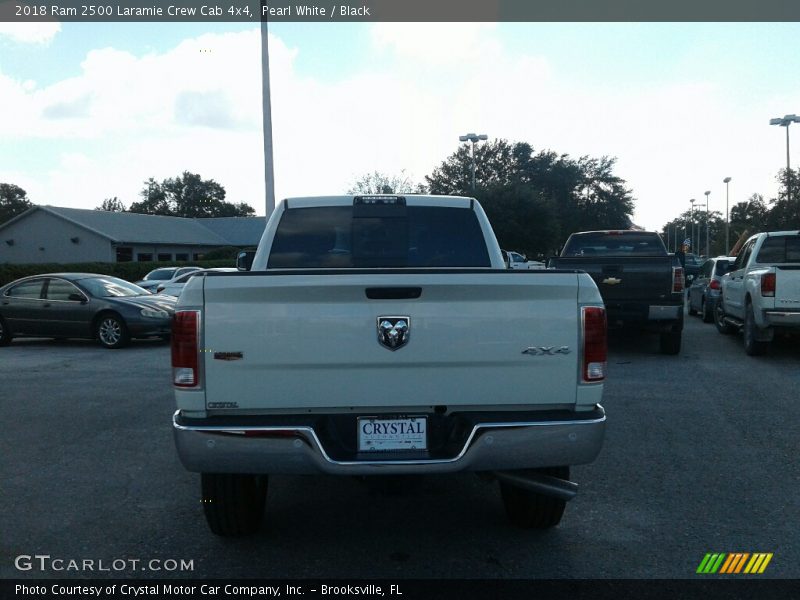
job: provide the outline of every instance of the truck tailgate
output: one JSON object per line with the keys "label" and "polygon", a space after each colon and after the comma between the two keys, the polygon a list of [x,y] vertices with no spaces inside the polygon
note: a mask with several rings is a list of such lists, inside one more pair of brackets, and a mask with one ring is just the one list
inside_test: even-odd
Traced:
{"label": "truck tailgate", "polygon": [[776,291],[775,308],[786,310],[800,310],[800,265],[775,265],[776,281]]}
{"label": "truck tailgate", "polygon": [[555,259],[558,268],[583,270],[590,275],[597,285],[606,303],[617,301],[656,301],[662,298],[670,298],[672,289],[672,258],[668,256],[658,257],[647,256],[641,257],[627,256],[625,257],[579,258],[567,257]]}
{"label": "truck tailgate", "polygon": [[[234,273],[204,278],[203,353],[209,412],[336,408],[462,406],[571,405],[575,403],[580,354],[577,274],[541,271],[493,271],[440,274],[436,273]],[[378,324],[380,317],[408,317],[409,337],[406,345],[392,350],[378,342]],[[398,296],[397,291],[420,289],[418,299],[368,299],[366,288],[385,290],[377,295]],[[522,352],[531,346],[561,349],[559,353]]]}

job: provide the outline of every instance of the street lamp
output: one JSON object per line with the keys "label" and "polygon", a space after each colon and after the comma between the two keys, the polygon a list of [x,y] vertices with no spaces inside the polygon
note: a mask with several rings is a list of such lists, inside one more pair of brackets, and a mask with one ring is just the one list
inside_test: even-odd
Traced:
{"label": "street lamp", "polygon": [[730,248],[729,241],[729,182],[731,181],[731,177],[726,177],[722,180],[726,185],[726,220],[725,243],[725,247],[724,252],[727,257]]}
{"label": "street lamp", "polygon": [[705,191],[704,193],[706,197],[706,257],[710,259],[710,248],[709,225],[709,204],[710,206],[709,199],[710,191]]}
{"label": "street lamp", "polygon": [[459,136],[459,141],[464,142],[471,141],[471,159],[472,181],[472,191],[475,192],[476,186],[475,176],[476,171],[475,154],[475,144],[479,141],[484,141],[488,139],[487,134],[482,134],[468,133],[468,134]]}
{"label": "street lamp", "polygon": [[691,252],[696,254],[695,237],[694,207],[695,199],[690,199],[691,207],[691,227],[690,240]]}
{"label": "street lamp", "polygon": [[787,200],[791,201],[791,190],[790,167],[789,131],[789,127],[791,123],[800,123],[800,117],[792,113],[781,118],[772,118],[769,122],[770,125],[777,125],[786,128],[786,176],[787,196]]}

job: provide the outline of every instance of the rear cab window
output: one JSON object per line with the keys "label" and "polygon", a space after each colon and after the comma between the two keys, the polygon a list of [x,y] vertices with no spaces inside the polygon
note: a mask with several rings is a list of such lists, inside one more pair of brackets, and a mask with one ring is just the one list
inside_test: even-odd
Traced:
{"label": "rear cab window", "polygon": [[647,232],[608,231],[590,232],[574,235],[570,237],[560,256],[565,257],[602,256],[666,256],[667,252],[662,240],[656,233]]}
{"label": "rear cab window", "polygon": [[779,263],[800,263],[800,236],[796,235],[790,236],[780,236],[768,237],[762,245],[757,255],[756,262],[762,264]]}
{"label": "rear cab window", "polygon": [[475,212],[468,208],[408,205],[403,202],[380,204],[359,203],[357,198],[353,205],[287,208],[278,224],[268,259],[268,269],[361,268],[490,267],[491,263],[483,233]]}

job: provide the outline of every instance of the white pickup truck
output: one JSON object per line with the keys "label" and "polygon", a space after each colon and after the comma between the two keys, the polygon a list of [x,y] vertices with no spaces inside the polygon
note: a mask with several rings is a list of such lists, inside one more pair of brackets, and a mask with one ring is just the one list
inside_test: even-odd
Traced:
{"label": "white pickup truck", "polygon": [[726,334],[742,329],[745,350],[748,355],[760,355],[767,351],[777,329],[791,329],[800,332],[800,230],[755,234],[745,242],[729,272],[722,279],[721,299],[715,311],[715,323],[720,332]]}
{"label": "white pickup truck", "polygon": [[172,421],[179,458],[188,470],[201,473],[203,507],[211,531],[222,536],[256,531],[263,516],[269,474],[322,474],[355,475],[429,474],[475,471],[497,479],[509,518],[518,526],[541,529],[557,525],[577,486],[569,480],[569,466],[594,461],[604,441],[605,413],[600,404],[606,368],[606,320],[600,293],[589,275],[573,270],[506,270],[497,240],[480,205],[471,198],[414,195],[301,198],[283,200],[272,214],[248,272],[210,273],[189,280],[176,307],[172,338],[172,371],[177,408]]}

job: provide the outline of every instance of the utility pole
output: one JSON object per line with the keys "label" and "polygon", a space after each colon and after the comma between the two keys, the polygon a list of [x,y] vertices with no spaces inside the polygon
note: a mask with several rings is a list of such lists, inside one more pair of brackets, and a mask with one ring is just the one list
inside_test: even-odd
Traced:
{"label": "utility pole", "polygon": [[777,125],[786,128],[786,177],[787,199],[790,203],[792,199],[791,186],[790,149],[789,142],[789,126],[793,123],[800,123],[800,117],[794,114],[790,114],[783,117],[770,119],[770,125]]}
{"label": "utility pole", "polygon": [[732,178],[730,177],[726,177],[722,180],[726,185],[726,218],[725,245],[724,254],[727,256],[730,249],[729,238],[729,183]]}
{"label": "utility pole", "polygon": [[488,139],[487,134],[481,134],[469,133],[458,137],[461,142],[471,142],[471,185],[473,194],[475,193],[476,187],[476,174],[475,151],[475,144],[479,141],[484,141]]}
{"label": "utility pole", "polygon": [[709,225],[709,219],[710,215],[709,208],[709,199],[710,191],[705,191],[704,193],[706,197],[706,258],[710,258],[710,239],[709,234],[710,230]]}
{"label": "utility pole", "polygon": [[[273,142],[272,133],[271,104],[268,40],[268,24],[266,19],[261,17],[261,49],[262,71],[262,104],[263,126],[264,165],[265,189],[265,202],[266,220],[270,217],[275,207],[274,170]],[[261,0],[262,14],[265,1]]]}

